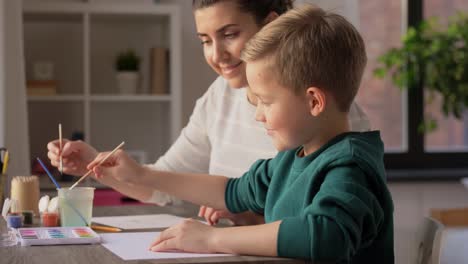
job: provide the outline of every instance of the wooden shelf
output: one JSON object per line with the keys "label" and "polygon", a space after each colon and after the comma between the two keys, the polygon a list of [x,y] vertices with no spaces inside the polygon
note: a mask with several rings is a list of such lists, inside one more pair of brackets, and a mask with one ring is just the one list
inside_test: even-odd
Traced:
{"label": "wooden shelf", "polygon": [[51,95],[49,96],[28,96],[28,101],[33,102],[67,102],[72,101],[77,102],[85,100],[83,95]]}
{"label": "wooden shelf", "polygon": [[[45,145],[51,140],[57,137],[57,124],[62,123],[64,138],[70,138],[74,135],[82,135],[83,140],[99,150],[109,150],[124,138],[130,151],[139,151],[145,154],[148,161],[154,161],[166,151],[179,134],[182,127],[182,94],[181,90],[182,62],[182,27],[180,9],[178,4],[157,3],[151,0],[24,0],[23,6],[25,70],[27,80],[38,80],[34,70],[37,63],[47,62],[53,65],[53,78],[57,83],[57,94],[40,96],[28,96],[29,136],[31,157],[45,158]],[[115,71],[115,58],[119,53],[132,48],[140,58],[140,82],[135,94],[119,94]],[[154,70],[154,58],[150,50],[157,47],[167,49],[169,55],[167,59],[167,71]],[[153,94],[153,76],[166,76],[168,94]]]}
{"label": "wooden shelf", "polygon": [[90,100],[96,102],[102,101],[103,102],[113,102],[117,101],[128,102],[170,102],[171,100],[171,96],[169,95],[145,95],[141,94],[143,95],[94,95],[90,97]]}
{"label": "wooden shelf", "polygon": [[[89,96],[89,100],[95,102],[149,102],[170,102],[172,99],[171,95],[150,95],[141,94],[139,95],[95,95]],[[88,97],[83,95],[52,95],[48,96],[28,96],[28,101],[33,102],[71,102],[69,101],[78,102],[83,101]]]}

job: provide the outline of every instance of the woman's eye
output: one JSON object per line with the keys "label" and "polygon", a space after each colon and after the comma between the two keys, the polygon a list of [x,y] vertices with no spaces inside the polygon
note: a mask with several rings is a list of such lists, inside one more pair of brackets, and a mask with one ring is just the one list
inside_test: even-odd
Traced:
{"label": "woman's eye", "polygon": [[227,33],[223,36],[225,36],[225,38],[231,39],[237,37],[238,33]]}

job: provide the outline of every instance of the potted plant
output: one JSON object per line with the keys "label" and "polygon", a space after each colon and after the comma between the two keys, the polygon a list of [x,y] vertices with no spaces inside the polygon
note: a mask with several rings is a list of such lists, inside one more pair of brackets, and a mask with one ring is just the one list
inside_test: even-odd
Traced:
{"label": "potted plant", "polygon": [[119,89],[120,93],[127,94],[132,94],[136,93],[139,82],[139,69],[140,59],[133,50],[129,50],[119,53],[116,59],[115,63],[115,67],[117,72],[116,76],[118,89]]}
{"label": "potted plant", "polygon": [[[436,94],[440,95],[442,102],[441,111],[446,116],[453,115],[459,120],[468,105],[468,13],[460,13],[449,18],[448,26],[442,27],[437,18],[433,18],[423,21],[417,28],[409,28],[403,38],[402,47],[391,49],[379,57],[380,66],[373,71],[375,76],[383,78],[387,75],[391,76],[391,81],[399,88],[404,89],[408,87],[424,87],[418,84],[423,84],[428,95],[425,99],[425,104],[429,104],[433,101]],[[424,124],[420,124],[420,132],[429,132],[437,128],[437,123],[435,119],[426,115]]]}

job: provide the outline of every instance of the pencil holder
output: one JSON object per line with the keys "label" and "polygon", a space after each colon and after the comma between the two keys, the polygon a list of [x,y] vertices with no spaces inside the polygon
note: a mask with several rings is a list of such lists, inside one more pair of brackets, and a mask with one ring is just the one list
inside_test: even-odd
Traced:
{"label": "pencil holder", "polygon": [[37,176],[15,176],[11,181],[11,199],[16,199],[18,202],[18,211],[25,211],[29,210],[33,211],[38,216],[38,208],[37,206],[39,198],[39,181]]}

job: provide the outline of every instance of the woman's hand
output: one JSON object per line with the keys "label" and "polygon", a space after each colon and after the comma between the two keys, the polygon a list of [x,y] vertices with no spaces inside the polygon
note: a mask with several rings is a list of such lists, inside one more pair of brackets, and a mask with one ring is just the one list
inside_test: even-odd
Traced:
{"label": "woman's hand", "polygon": [[167,251],[178,250],[187,252],[206,253],[216,253],[214,238],[216,228],[204,224],[192,219],[186,219],[181,223],[171,227],[163,231],[150,246],[148,250],[155,251]]}
{"label": "woman's hand", "polygon": [[94,174],[98,179],[103,178],[107,178],[111,177],[117,180],[122,182],[133,183],[138,181],[137,179],[143,174],[144,170],[143,166],[139,164],[128,155],[125,151],[121,150],[117,150],[114,154],[109,157],[101,164],[98,164],[111,152],[105,152],[99,153],[95,159],[87,165],[87,170],[93,170]]}
{"label": "woman's hand", "polygon": [[63,138],[63,143],[62,150],[60,150],[60,144],[59,140],[55,140],[48,143],[47,146],[48,151],[47,155],[50,160],[52,165],[58,168],[60,164],[60,155],[62,155],[63,161],[63,173],[69,174],[77,176],[81,176],[87,172],[87,167],[88,163],[95,159],[98,154],[97,150],[92,147],[86,143],[80,140],[76,141],[71,141]]}
{"label": "woman's hand", "polygon": [[199,210],[198,216],[205,218],[209,225],[214,225],[218,223],[220,219],[227,219],[231,221],[235,225],[239,226],[252,225],[263,224],[265,223],[263,215],[258,215],[252,212],[246,212],[238,214],[234,214],[227,211],[221,210],[216,210],[216,209],[204,206],[201,206]]}

